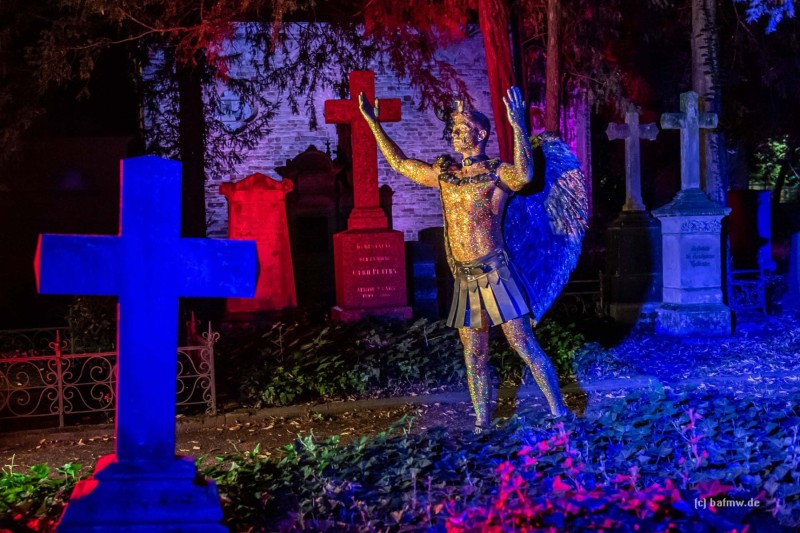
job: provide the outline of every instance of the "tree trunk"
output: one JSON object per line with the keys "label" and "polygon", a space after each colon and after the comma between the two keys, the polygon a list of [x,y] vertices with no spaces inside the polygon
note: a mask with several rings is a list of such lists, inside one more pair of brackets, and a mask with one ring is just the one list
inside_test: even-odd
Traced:
{"label": "tree trunk", "polygon": [[547,0],[547,47],[545,113],[545,130],[551,132],[560,132],[560,93],[561,89],[560,68],[560,0]]}
{"label": "tree trunk", "polygon": [[[721,109],[720,88],[716,81],[719,75],[718,56],[719,48],[716,23],[716,0],[692,0],[692,88],[700,97],[700,112],[707,112],[719,114]],[[701,182],[705,191],[712,200],[725,206],[726,200],[727,181],[723,167],[724,161],[724,140],[721,134],[705,130],[701,135]]]}
{"label": "tree trunk", "polygon": [[507,119],[505,106],[502,100],[507,90],[512,84],[512,63],[509,34],[509,8],[506,0],[479,0],[479,22],[483,38],[494,120],[501,158],[507,162],[513,159],[513,140],[510,126]]}
{"label": "tree trunk", "polygon": [[184,65],[179,63],[176,66],[179,100],[178,127],[180,158],[182,165],[182,237],[206,237],[205,174],[204,158],[205,154],[206,125],[202,93],[201,66]]}
{"label": "tree trunk", "polygon": [[780,203],[783,189],[790,171],[790,164],[787,158],[782,162],[780,171],[771,192],[770,197],[772,205],[776,206]]}

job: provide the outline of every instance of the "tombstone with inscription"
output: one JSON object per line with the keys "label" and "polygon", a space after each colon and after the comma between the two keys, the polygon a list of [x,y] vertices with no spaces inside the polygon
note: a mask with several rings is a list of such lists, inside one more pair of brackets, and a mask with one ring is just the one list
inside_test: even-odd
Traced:
{"label": "tombstone with inscription", "polygon": [[[333,319],[346,321],[358,319],[366,315],[375,315],[411,318],[411,309],[407,304],[404,240],[402,232],[388,229],[388,221],[380,205],[377,171],[377,144],[358,107],[358,95],[363,93],[373,102],[375,98],[374,73],[369,71],[355,71],[350,73],[350,100],[329,100],[325,102],[325,118],[327,123],[341,123],[351,125],[354,199],[354,207],[348,219],[348,230],[334,235],[334,256],[337,304],[332,311]],[[400,121],[400,99],[383,99],[380,104],[379,121]]]}
{"label": "tombstone with inscription", "polygon": [[62,532],[176,531],[225,533],[219,498],[213,481],[198,476],[193,458],[175,456],[175,428],[178,315],[178,297],[245,297],[254,293],[257,263],[255,243],[240,241],[180,238],[181,164],[150,156],[123,160],[119,235],[115,236],[70,235],[40,235],[35,262],[37,285],[41,293],[66,294],[117,295],[119,302],[116,429],[115,453],[101,458],[91,478],[77,482],[57,529]]}
{"label": "tombstone with inscription", "polygon": [[226,310],[229,315],[248,315],[254,313],[278,310],[297,305],[285,205],[285,195],[293,189],[291,180],[276,180],[259,173],[255,173],[235,183],[222,183],[219,190],[228,200],[228,238],[236,240],[252,240],[256,242],[261,273],[254,298],[231,298],[226,301]]}
{"label": "tombstone with inscription", "polygon": [[652,213],[661,221],[663,264],[663,302],[657,310],[656,332],[675,336],[694,335],[731,335],[732,319],[730,310],[723,302],[722,284],[721,221],[731,210],[712,202],[700,188],[700,128],[716,128],[717,116],[713,114],[698,114],[697,93],[689,92],[681,94],[681,113],[662,114],[661,125],[663,129],[681,129],[681,190],[673,201]]}
{"label": "tombstone with inscription", "polygon": [[610,282],[610,315],[620,322],[635,323],[643,313],[652,312],[661,300],[661,233],[659,223],[647,212],[641,196],[640,151],[640,139],[654,140],[659,132],[655,123],[639,125],[639,115],[634,112],[627,112],[624,124],[609,124],[606,133],[610,140],[625,139],[626,199],[622,212],[610,225],[607,231],[606,275]]}

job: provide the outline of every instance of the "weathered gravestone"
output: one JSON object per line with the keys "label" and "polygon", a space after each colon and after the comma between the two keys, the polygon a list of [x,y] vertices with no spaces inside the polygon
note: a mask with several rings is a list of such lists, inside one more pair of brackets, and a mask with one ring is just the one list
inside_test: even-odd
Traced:
{"label": "weathered gravestone", "polygon": [[41,293],[66,294],[118,295],[119,302],[117,384],[116,453],[100,459],[92,477],[77,484],[59,524],[59,531],[224,532],[221,509],[214,482],[199,478],[192,458],[175,456],[178,297],[200,296],[221,297],[253,295],[256,275],[256,248],[254,242],[180,238],[181,164],[150,156],[123,160],[119,236],[40,235],[35,264],[38,286]]}
{"label": "weathered gravestone", "polygon": [[643,313],[651,312],[661,300],[661,233],[659,224],[646,210],[641,193],[640,139],[654,140],[659,132],[654,123],[640,125],[638,113],[627,112],[624,124],[609,124],[606,133],[610,140],[625,139],[626,198],[622,212],[610,225],[606,233],[607,249],[605,269],[610,282],[610,295],[609,312],[614,319],[627,323],[635,323]]}
{"label": "weathered gravestone", "polygon": [[312,145],[294,158],[286,161],[284,166],[277,167],[275,171],[284,178],[291,179],[295,187],[287,197],[286,205],[298,301],[300,305],[315,305],[322,301],[333,302],[335,294],[333,255],[333,235],[346,229],[346,216],[352,208],[352,191],[340,174],[342,167],[334,162],[329,155]]}
{"label": "weathered gravestone", "polygon": [[675,336],[692,335],[730,335],[732,324],[730,309],[723,303],[722,284],[721,221],[731,210],[712,202],[700,188],[700,128],[716,128],[717,116],[713,114],[698,114],[697,93],[688,92],[681,95],[681,113],[662,114],[661,125],[663,129],[681,129],[681,190],[672,202],[652,213],[661,221],[663,265],[663,302],[657,310],[656,332]]}
{"label": "weathered gravestone", "polygon": [[228,238],[238,240],[255,240],[257,247],[260,273],[254,298],[231,298],[226,301],[226,311],[231,315],[236,316],[283,309],[296,306],[297,302],[286,212],[286,194],[292,191],[293,185],[291,180],[276,180],[259,173],[255,173],[236,183],[222,183],[219,190],[228,200]]}
{"label": "weathered gravestone", "polygon": [[[370,71],[355,71],[350,73],[350,100],[329,100],[325,102],[325,118],[327,123],[342,123],[351,125],[354,196],[354,207],[348,220],[348,230],[334,235],[334,257],[336,284],[336,303],[332,315],[334,319],[347,321],[358,319],[366,315],[377,315],[411,318],[411,309],[407,305],[404,241],[402,232],[389,230],[387,219],[380,206],[377,167],[377,144],[358,108],[358,97],[362,91],[370,102],[375,101],[374,73]],[[400,99],[380,100],[378,121],[400,121]]]}

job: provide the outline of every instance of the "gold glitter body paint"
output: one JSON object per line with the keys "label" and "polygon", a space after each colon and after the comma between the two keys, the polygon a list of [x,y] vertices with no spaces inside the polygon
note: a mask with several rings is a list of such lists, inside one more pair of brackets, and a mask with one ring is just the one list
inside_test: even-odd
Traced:
{"label": "gold glitter body paint", "polygon": [[[484,180],[473,183],[450,183],[444,180],[440,180],[440,192],[452,256],[456,261],[465,262],[474,260],[504,246],[500,216],[509,194],[498,187],[496,179]],[[482,164],[476,163],[465,169],[450,168],[448,174],[462,179],[472,177],[482,176],[493,177]]]}
{"label": "gold glitter body paint", "polygon": [[[504,247],[502,228],[503,209],[511,191],[519,190],[532,180],[533,174],[532,151],[524,124],[524,106],[518,90],[513,88],[504,99],[514,134],[514,165],[489,160],[484,152],[489,130],[481,127],[473,114],[460,108],[453,116],[453,149],[464,157],[461,165],[441,160],[433,165],[408,157],[386,134],[376,119],[377,111],[360,95],[360,110],[375,136],[379,148],[394,170],[424,186],[439,188],[444,212],[446,235],[451,264],[472,261]],[[481,328],[459,327],[459,335],[463,345],[468,385],[476,416],[476,432],[489,427],[492,391],[488,352],[488,315],[482,310],[483,319]],[[501,327],[510,345],[521,357],[531,371],[536,382],[543,392],[553,415],[562,415],[567,412],[553,365],[536,341],[532,330],[529,314],[502,323]]]}

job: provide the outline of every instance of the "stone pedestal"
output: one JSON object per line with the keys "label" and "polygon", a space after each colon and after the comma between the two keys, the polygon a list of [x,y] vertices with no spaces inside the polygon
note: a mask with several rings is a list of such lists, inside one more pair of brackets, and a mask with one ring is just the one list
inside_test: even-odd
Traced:
{"label": "stone pedestal", "polygon": [[276,180],[259,173],[255,173],[236,183],[222,183],[219,191],[227,198],[229,206],[228,235],[231,240],[255,240],[257,248],[260,273],[254,298],[231,298],[226,300],[226,312],[230,315],[239,316],[282,309],[296,306],[297,302],[285,203],[285,195],[292,191],[293,185],[290,180]]}
{"label": "stone pedestal", "polygon": [[130,461],[119,463],[115,455],[109,455],[100,459],[92,477],[79,482],[74,489],[57,529],[59,533],[116,532],[155,532],[172,531],[207,533],[224,533],[228,529],[220,524],[223,517],[215,482],[198,477],[193,458],[186,457],[160,463],[149,461]]}
{"label": "stone pedestal", "polygon": [[404,251],[404,240],[402,232],[382,229],[364,229],[341,232],[334,236],[334,258],[336,277],[336,306],[332,311],[332,318],[336,320],[351,321],[370,315],[387,316],[406,319],[410,319],[412,315],[411,308],[406,305],[406,273]]}
{"label": "stone pedestal", "polygon": [[732,334],[732,319],[730,310],[723,302],[722,284],[721,221],[730,210],[710,201],[699,188],[689,188],[679,192],[673,202],[653,212],[654,216],[660,220],[662,233],[663,285],[663,302],[657,309],[656,332],[674,336],[723,336]]}
{"label": "stone pedestal", "polygon": [[623,211],[620,215],[609,227],[606,233],[607,248],[605,269],[610,285],[609,312],[615,320],[630,324],[635,323],[643,313],[647,314],[655,310],[662,300],[662,264],[660,224],[646,211]]}

